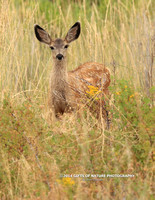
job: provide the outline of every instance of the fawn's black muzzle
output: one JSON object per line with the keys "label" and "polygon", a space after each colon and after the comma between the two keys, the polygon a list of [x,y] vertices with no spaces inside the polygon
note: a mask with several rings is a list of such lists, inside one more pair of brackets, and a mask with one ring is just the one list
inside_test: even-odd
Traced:
{"label": "fawn's black muzzle", "polygon": [[59,60],[61,60],[65,57],[61,54],[59,54],[55,57]]}

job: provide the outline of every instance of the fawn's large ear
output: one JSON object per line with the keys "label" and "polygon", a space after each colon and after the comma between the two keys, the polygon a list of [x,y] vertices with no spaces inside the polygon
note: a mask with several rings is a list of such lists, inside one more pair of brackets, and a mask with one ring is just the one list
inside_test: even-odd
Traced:
{"label": "fawn's large ear", "polygon": [[78,23],[77,21],[70,29],[67,34],[65,38],[65,40],[68,44],[69,43],[75,40],[79,37],[81,28],[80,25],[79,21]]}
{"label": "fawn's large ear", "polygon": [[36,37],[39,41],[49,45],[51,44],[52,40],[49,34],[42,28],[38,25],[34,25],[34,29]]}

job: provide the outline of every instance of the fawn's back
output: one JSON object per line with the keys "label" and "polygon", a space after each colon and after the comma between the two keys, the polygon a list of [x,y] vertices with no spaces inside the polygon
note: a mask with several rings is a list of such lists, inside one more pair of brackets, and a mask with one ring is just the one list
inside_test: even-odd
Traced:
{"label": "fawn's back", "polygon": [[71,71],[68,72],[68,82],[72,93],[74,98],[74,102],[79,102],[81,97],[85,97],[87,91],[89,91],[89,86],[93,86],[98,88],[98,90],[100,90],[106,95],[108,95],[109,94],[108,87],[110,84],[110,74],[108,69],[107,69],[101,64],[94,62],[88,62],[81,65],[77,68],[75,70]]}

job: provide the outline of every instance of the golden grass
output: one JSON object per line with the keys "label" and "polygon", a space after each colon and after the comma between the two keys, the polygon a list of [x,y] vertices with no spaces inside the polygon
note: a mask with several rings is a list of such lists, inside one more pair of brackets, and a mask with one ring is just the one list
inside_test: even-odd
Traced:
{"label": "golden grass", "polygon": [[[146,126],[139,107],[137,109],[137,114],[140,122],[136,128],[115,103],[115,97],[121,94],[117,81],[124,79],[129,81],[138,93],[135,98],[135,102],[140,102],[138,95],[143,96],[147,95],[154,101],[150,89],[154,83],[153,55],[155,51],[154,46],[155,42],[154,21],[155,17],[153,11],[155,7],[153,0],[141,0],[137,2],[127,0],[128,4],[120,0],[116,2],[109,0],[103,16],[96,3],[91,3],[91,12],[87,12],[87,1],[74,2],[69,1],[68,8],[65,3],[60,4],[55,1],[51,2],[51,8],[46,13],[41,10],[41,1],[31,1],[1,0],[0,5],[0,109],[0,138],[4,133],[4,139],[0,140],[1,148],[0,157],[1,161],[0,182],[0,199],[7,199],[124,199],[153,199],[152,184],[152,174],[153,166],[152,162],[153,144],[147,144],[148,140],[142,137],[148,132],[151,139],[153,132],[153,125]],[[43,27],[54,37],[64,37],[68,30],[77,20],[83,24],[80,38],[70,46],[68,56],[68,70],[74,69],[83,62],[94,61],[105,64],[110,70],[112,79],[111,85],[116,89],[110,100],[110,105],[118,114],[110,130],[105,132],[104,124],[97,121],[87,109],[81,109],[80,118],[75,113],[63,116],[62,120],[51,124],[48,123],[48,111],[47,102],[48,86],[52,62],[50,50],[47,46],[40,44],[35,37],[33,27],[36,22]],[[134,174],[135,178],[121,179],[111,178],[100,181],[85,181],[80,178],[69,179],[61,179],[59,174],[109,174]],[[134,145],[138,150],[136,137],[143,142],[148,156],[142,165],[133,149]],[[132,92],[129,101],[134,97]]]}

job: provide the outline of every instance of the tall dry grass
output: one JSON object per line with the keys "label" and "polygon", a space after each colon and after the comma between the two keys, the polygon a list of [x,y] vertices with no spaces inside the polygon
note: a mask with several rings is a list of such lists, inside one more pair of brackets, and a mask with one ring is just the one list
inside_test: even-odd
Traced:
{"label": "tall dry grass", "polygon": [[[16,94],[23,91],[38,91],[47,92],[49,73],[52,67],[52,62],[49,48],[40,45],[36,40],[34,34],[33,26],[36,22],[49,31],[53,37],[63,37],[74,22],[78,20],[82,22],[82,31],[80,39],[73,44],[69,50],[68,60],[68,69],[73,69],[81,63],[88,61],[96,61],[105,64],[111,71],[112,76],[113,74],[113,63],[115,63],[117,76],[118,79],[122,77],[131,81],[134,82],[135,87],[140,87],[144,90],[154,82],[152,56],[154,45],[154,16],[151,15],[150,10],[153,5],[153,1],[138,1],[138,6],[131,2],[128,7],[121,1],[114,3],[109,0],[104,19],[100,13],[95,3],[92,4],[90,17],[87,16],[87,11],[84,2],[80,7],[80,15],[78,17],[74,17],[75,9],[72,8],[72,4],[68,6],[68,10],[64,10],[55,4],[51,8],[51,19],[47,22],[44,12],[41,12],[39,8],[39,2],[33,1],[19,1],[19,5],[15,5],[14,1],[1,1],[1,18],[0,22],[1,32],[1,83],[1,90],[10,90],[10,92]],[[52,15],[54,9],[59,10],[58,14]]]}
{"label": "tall dry grass", "polygon": [[[120,90],[118,80],[126,80],[140,96],[148,96],[152,101],[149,106],[153,106],[153,96],[152,92],[154,83],[155,23],[154,9],[155,5],[153,0],[126,1],[120,0],[116,1],[108,0],[104,9],[99,1],[68,1],[68,5],[62,1],[48,1],[0,0],[0,103],[1,109],[0,122],[1,166],[0,177],[0,199],[7,199],[114,199],[153,199],[152,182],[152,174],[153,166],[152,162],[153,148],[153,143],[151,138],[153,134],[152,115],[148,116],[148,124],[144,124],[147,113],[142,115],[139,98],[136,98],[133,107],[138,120],[138,126],[133,125],[131,119],[126,116],[116,102],[114,91]],[[94,61],[102,63],[110,69],[112,78],[111,87],[112,96],[110,100],[111,107],[119,114],[115,118],[111,130],[105,131],[103,127],[86,109],[79,120],[75,113],[68,115],[64,115],[63,120],[51,124],[47,123],[47,100],[48,86],[52,62],[50,49],[37,41],[34,35],[33,27],[36,22],[47,30],[53,38],[64,37],[68,30],[76,21],[80,21],[82,25],[82,30],[80,38],[70,46],[68,54],[68,70],[74,69],[83,62]],[[103,173],[116,174],[127,173],[136,175],[134,179],[103,179],[103,181],[86,181],[76,178],[67,182],[59,177],[60,174],[105,174]]]}

